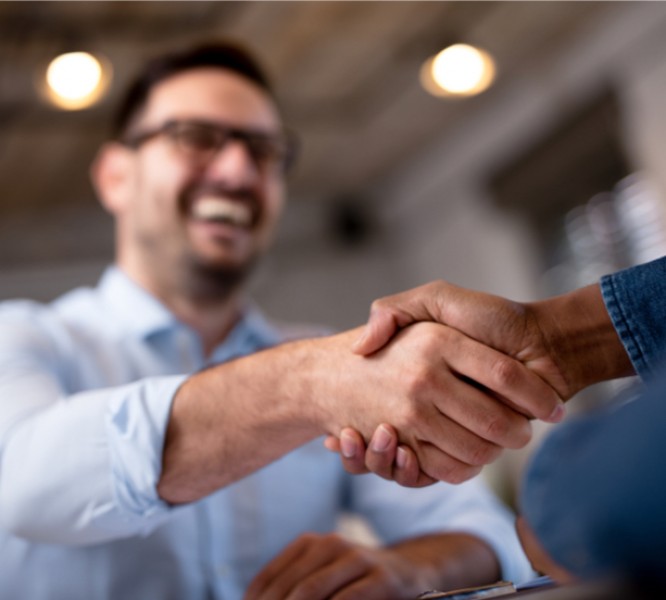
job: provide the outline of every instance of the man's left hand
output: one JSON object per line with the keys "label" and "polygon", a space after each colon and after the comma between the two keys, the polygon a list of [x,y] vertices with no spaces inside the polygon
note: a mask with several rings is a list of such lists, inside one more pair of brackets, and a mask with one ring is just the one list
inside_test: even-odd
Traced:
{"label": "man's left hand", "polygon": [[376,600],[414,598],[424,590],[409,563],[390,549],[369,548],[349,541],[335,534],[322,535],[309,533],[301,536],[292,543],[260,572],[247,590],[245,600]]}

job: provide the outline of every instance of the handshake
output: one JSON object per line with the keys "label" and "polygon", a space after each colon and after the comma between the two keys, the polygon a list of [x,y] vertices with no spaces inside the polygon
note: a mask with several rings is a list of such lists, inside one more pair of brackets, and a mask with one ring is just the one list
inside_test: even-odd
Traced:
{"label": "handshake", "polygon": [[[520,303],[439,281],[374,302],[365,329],[342,334],[360,358],[378,367],[362,387],[367,390],[366,401],[359,398],[345,428],[332,425],[325,443],[328,449],[338,452],[347,471],[356,474],[370,471],[409,487],[419,487],[441,480],[456,484],[477,475],[484,465],[494,461],[504,448],[521,448],[531,440],[531,419],[556,423],[565,415],[564,402],[585,387],[600,381],[633,374],[632,365],[606,311],[599,286],[595,284],[558,297],[532,303]],[[359,379],[351,367],[338,377]],[[334,415],[338,424],[344,410]]]}

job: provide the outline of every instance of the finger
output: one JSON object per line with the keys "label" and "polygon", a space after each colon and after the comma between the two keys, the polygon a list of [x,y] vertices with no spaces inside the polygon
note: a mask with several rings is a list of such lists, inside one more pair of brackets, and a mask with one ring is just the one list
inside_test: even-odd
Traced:
{"label": "finger", "polygon": [[[306,580],[317,581],[316,574],[325,569],[329,565],[336,564],[341,556],[348,552],[351,544],[335,534],[326,535],[306,534],[299,539],[306,549],[295,556],[290,555],[278,564],[279,572],[272,568],[270,580],[266,579],[266,584],[256,598],[269,600],[280,599],[305,598],[302,585]],[[305,588],[311,593],[307,600],[325,600],[337,587],[328,590],[326,586],[332,585],[332,580],[325,579],[320,582],[319,589],[309,585]],[[344,571],[338,576],[343,579]]]}
{"label": "finger", "polygon": [[[437,481],[429,477],[420,470],[416,456],[410,447],[404,445],[398,446],[398,435],[394,428],[387,424],[382,424],[376,431],[365,454],[365,472],[372,472],[386,479],[395,481],[405,487],[422,487],[433,484]],[[357,474],[364,467],[357,463],[346,470]],[[359,447],[362,443],[362,437],[353,430],[349,430],[357,435]],[[382,436],[387,436],[388,440],[382,439]]]}
{"label": "finger", "polygon": [[382,348],[391,338],[397,330],[417,321],[430,321],[443,322],[439,308],[438,300],[443,282],[434,282],[420,287],[374,301],[371,307],[369,319],[360,338],[357,339],[352,348],[355,353],[363,355],[368,355]]}
{"label": "finger", "polygon": [[341,452],[341,461],[345,470],[349,473],[355,475],[368,473],[368,469],[365,462],[366,448],[365,441],[358,431],[352,428],[344,428],[341,432],[340,442]]}
{"label": "finger", "polygon": [[417,457],[413,450],[409,447],[404,445],[399,445],[397,449],[395,465],[393,473],[394,479],[400,486],[417,488],[431,485],[438,481],[426,475],[420,468]]}
{"label": "finger", "polygon": [[330,600],[387,600],[387,598],[395,598],[399,597],[399,591],[395,589],[391,589],[390,583],[378,575],[370,575],[358,579],[337,592]]}
{"label": "finger", "polygon": [[398,436],[394,428],[387,424],[380,424],[374,432],[365,455],[365,466],[372,472],[385,479],[393,480],[394,463],[396,459],[396,453],[398,445]]}
{"label": "finger", "polygon": [[520,412],[544,420],[548,420],[559,415],[563,404],[557,392],[542,379],[519,361],[476,341],[453,329],[447,328],[446,333],[450,350],[447,354],[446,359],[451,368],[488,388],[496,394],[509,400]]}
{"label": "finger", "polygon": [[325,448],[332,452],[339,453],[341,452],[340,442],[339,439],[332,435],[329,435],[324,439],[323,444]]}
{"label": "finger", "polygon": [[[434,401],[440,412],[453,422],[459,425],[471,434],[470,442],[479,441],[479,445],[487,446],[484,442],[488,443],[493,447],[510,448],[515,449],[524,447],[532,438],[532,430],[529,418],[512,409],[489,393],[488,390],[481,389],[474,384],[465,379],[452,378],[447,387],[447,393],[438,397]],[[480,464],[473,458],[478,444],[474,443],[463,453],[454,455],[471,464]],[[449,430],[446,435],[452,435]],[[491,451],[491,447],[486,448]]]}
{"label": "finger", "polygon": [[[398,436],[394,428],[384,423],[381,427],[386,429],[390,438],[389,444],[382,451],[383,443],[377,441],[377,433],[376,431],[367,450],[360,434],[351,428],[347,428],[349,435],[355,435],[358,452],[357,457],[365,456],[365,465],[358,459],[346,459],[342,457],[343,464],[348,472],[355,474],[369,471],[406,487],[424,487],[437,482],[420,470],[416,456],[410,447],[403,445],[397,446]],[[337,438],[330,436],[332,440],[339,444]]]}
{"label": "finger", "polygon": [[393,336],[399,327],[393,315],[390,311],[380,308],[378,309],[371,309],[368,322],[363,329],[361,336],[352,344],[352,352],[362,355],[368,355],[382,348]]}
{"label": "finger", "polygon": [[313,543],[312,535],[306,534],[293,541],[258,573],[246,590],[245,600],[256,600],[262,598],[266,592],[280,577],[293,564],[304,554],[308,551],[310,544]]}
{"label": "finger", "polygon": [[428,475],[433,476],[432,469],[432,456],[427,463],[422,454],[422,446],[432,447],[437,449],[441,454],[446,455],[461,464],[470,467],[481,467],[492,462],[498,458],[503,448],[485,439],[444,415],[440,415],[440,419],[431,419],[427,426],[422,428],[419,435],[424,435],[414,449],[422,470]]}
{"label": "finger", "polygon": [[465,463],[448,454],[432,444],[424,442],[419,445],[419,449],[417,453],[419,463],[426,476],[432,479],[453,484],[458,484],[468,480],[478,475],[482,471],[482,466],[476,466]]}
{"label": "finger", "polygon": [[340,591],[345,589],[367,573],[368,569],[368,562],[364,560],[361,553],[352,552],[339,556],[339,558],[315,570],[296,583],[285,600],[327,600],[336,596]]}

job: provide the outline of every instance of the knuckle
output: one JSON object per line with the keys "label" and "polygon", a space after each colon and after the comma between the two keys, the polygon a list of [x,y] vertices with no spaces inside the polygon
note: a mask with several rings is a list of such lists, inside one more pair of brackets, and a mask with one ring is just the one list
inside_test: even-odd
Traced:
{"label": "knuckle", "polygon": [[492,462],[498,458],[501,452],[501,448],[493,444],[486,443],[482,443],[476,445],[471,454],[471,465],[476,466],[483,466]]}
{"label": "knuckle", "polygon": [[501,357],[494,361],[491,370],[491,375],[494,382],[502,389],[511,389],[518,381],[520,377],[520,369],[517,363],[508,357]]}
{"label": "knuckle", "polygon": [[379,298],[372,301],[370,308],[371,314],[384,311],[385,309],[389,307],[389,303],[388,298]]}
{"label": "knuckle", "polygon": [[409,402],[403,406],[398,418],[400,424],[399,429],[403,429],[406,431],[411,431],[418,430],[423,420],[421,412],[416,404]]}
{"label": "knuckle", "polygon": [[484,429],[485,437],[493,442],[502,443],[502,442],[507,443],[511,437],[511,426],[508,420],[503,416],[505,415],[498,414],[489,419],[485,424]]}
{"label": "knuckle", "polygon": [[406,391],[410,398],[416,400],[434,386],[434,377],[432,369],[429,365],[423,363],[414,365],[408,372],[405,378]]}

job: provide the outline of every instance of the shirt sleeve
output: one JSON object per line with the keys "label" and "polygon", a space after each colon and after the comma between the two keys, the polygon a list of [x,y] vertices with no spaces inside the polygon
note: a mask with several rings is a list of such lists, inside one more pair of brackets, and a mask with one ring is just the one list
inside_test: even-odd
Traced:
{"label": "shirt sleeve", "polygon": [[132,535],[145,535],[166,519],[172,509],[157,497],[156,484],[160,475],[162,447],[172,400],[184,377],[156,377],[117,387],[67,394],[66,374],[46,324],[30,322],[40,317],[19,319],[11,312],[0,314],[0,522],[4,529],[17,536],[36,541],[76,545],[97,543]]}
{"label": "shirt sleeve", "polygon": [[614,326],[638,374],[644,379],[652,374],[666,357],[666,256],[657,260],[602,277],[600,285],[605,304]]}
{"label": "shirt sleeve", "polygon": [[533,572],[523,552],[515,531],[513,514],[492,494],[479,477],[459,485],[440,483],[418,489],[406,488],[372,475],[352,477],[350,499],[351,509],[366,518],[384,543],[394,543],[407,538],[431,533],[454,532],[464,532],[478,537],[494,549],[501,566],[503,578],[517,583],[533,577]]}
{"label": "shirt sleeve", "polygon": [[666,453],[666,373],[662,373],[634,399],[619,399],[610,406],[564,423],[553,429],[528,466],[521,493],[522,512],[538,540],[556,562],[580,578],[651,576],[663,577],[666,566],[666,520],[663,516],[666,503],[666,471],[663,466],[663,458]]}

